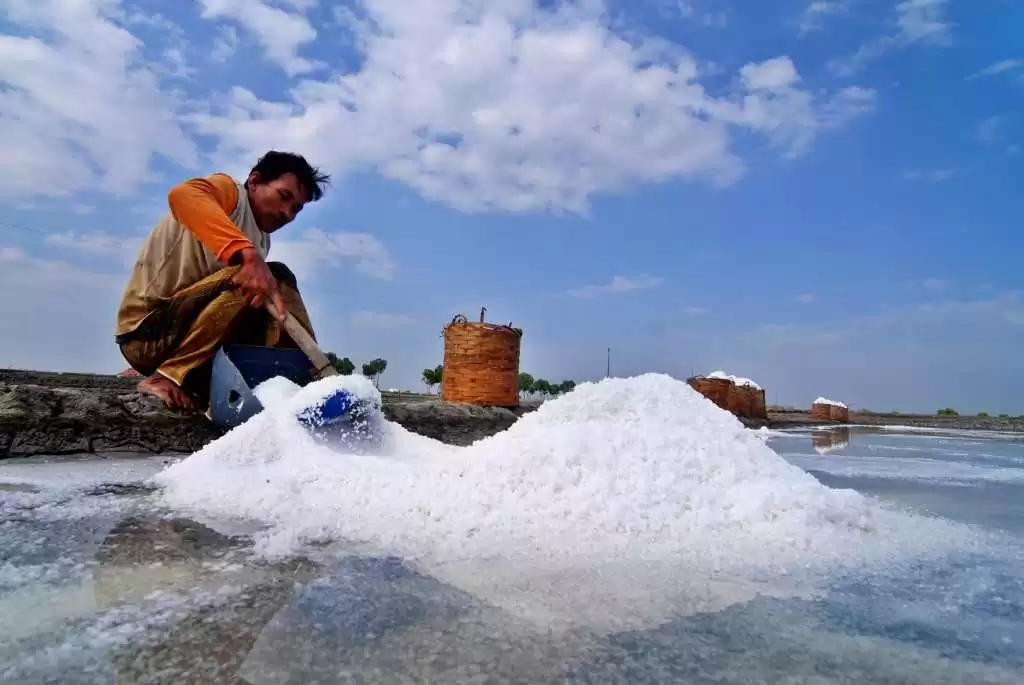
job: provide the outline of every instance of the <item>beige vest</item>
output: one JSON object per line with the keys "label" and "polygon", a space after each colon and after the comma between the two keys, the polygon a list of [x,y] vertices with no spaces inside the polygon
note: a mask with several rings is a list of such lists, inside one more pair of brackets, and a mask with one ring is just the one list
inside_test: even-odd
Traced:
{"label": "beige vest", "polygon": [[[227,266],[223,263],[198,239],[194,233],[178,221],[169,211],[158,223],[143,243],[118,310],[115,336],[132,331],[162,300]],[[230,219],[253,244],[265,259],[270,250],[270,236],[258,228],[249,203],[247,192],[243,185],[236,182],[239,197],[235,208],[229,215]]]}

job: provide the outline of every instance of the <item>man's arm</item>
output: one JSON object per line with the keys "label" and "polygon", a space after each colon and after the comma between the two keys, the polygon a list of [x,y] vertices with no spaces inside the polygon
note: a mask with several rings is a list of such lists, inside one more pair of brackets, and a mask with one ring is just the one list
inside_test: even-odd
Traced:
{"label": "man's arm", "polygon": [[193,178],[178,185],[169,192],[168,200],[173,216],[190,230],[223,263],[242,264],[236,282],[249,305],[259,308],[270,302],[279,318],[285,317],[286,308],[278,290],[277,283],[261,255],[252,243],[230,219],[229,214],[233,212],[238,201],[238,190],[232,178],[224,174],[214,174],[205,178]]}
{"label": "man's arm", "polygon": [[233,212],[238,201],[238,189],[231,177],[224,174],[214,174],[205,178],[194,178],[176,185],[168,194],[168,201],[172,215],[185,226],[223,263],[228,263],[235,254],[244,249],[254,247],[252,243],[230,219],[229,214]]}

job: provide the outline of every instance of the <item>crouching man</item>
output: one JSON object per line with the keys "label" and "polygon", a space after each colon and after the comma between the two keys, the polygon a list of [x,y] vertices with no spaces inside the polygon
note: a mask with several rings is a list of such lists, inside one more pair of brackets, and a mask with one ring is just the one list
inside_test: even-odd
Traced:
{"label": "crouching man", "polygon": [[[329,179],[297,154],[271,151],[262,156],[242,184],[223,172],[185,181],[169,191],[169,212],[160,220],[142,245],[117,313],[115,339],[126,361],[143,377],[139,389],[160,398],[169,407],[186,411],[207,410],[212,357],[225,343],[296,347],[278,321],[287,311],[316,339],[293,274],[281,263],[266,261],[270,246],[270,235],[295,219],[306,202],[319,200]],[[268,302],[275,315],[266,310]]]}

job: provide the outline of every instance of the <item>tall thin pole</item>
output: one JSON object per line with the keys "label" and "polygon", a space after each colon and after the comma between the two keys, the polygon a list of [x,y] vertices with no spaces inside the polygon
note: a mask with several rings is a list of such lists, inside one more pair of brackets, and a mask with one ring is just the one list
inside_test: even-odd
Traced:
{"label": "tall thin pole", "polygon": [[610,377],[610,359],[611,349],[609,346],[607,349],[607,358],[606,377]]}

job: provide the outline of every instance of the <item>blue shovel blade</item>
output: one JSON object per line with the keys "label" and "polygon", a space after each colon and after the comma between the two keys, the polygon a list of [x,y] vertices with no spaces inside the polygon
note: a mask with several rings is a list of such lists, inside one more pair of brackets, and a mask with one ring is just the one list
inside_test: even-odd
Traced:
{"label": "blue shovel blade", "polygon": [[338,390],[316,404],[302,410],[297,417],[300,422],[310,428],[319,428],[336,422],[350,413],[357,403],[350,393],[344,390]]}
{"label": "blue shovel blade", "polygon": [[304,409],[297,414],[298,421],[303,424],[312,436],[333,446],[352,451],[370,450],[381,443],[381,408],[375,403],[355,398],[348,391],[338,390],[320,402]]}

